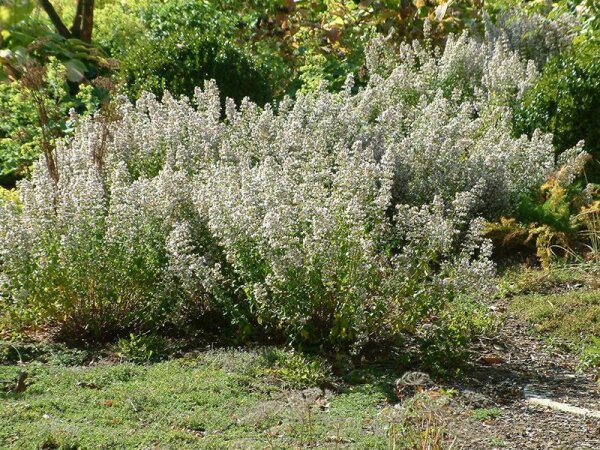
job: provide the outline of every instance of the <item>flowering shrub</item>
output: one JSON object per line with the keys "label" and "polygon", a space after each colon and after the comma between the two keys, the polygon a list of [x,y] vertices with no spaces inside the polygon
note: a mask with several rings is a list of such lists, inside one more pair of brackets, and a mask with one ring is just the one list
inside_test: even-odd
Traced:
{"label": "flowering shrub", "polygon": [[559,14],[552,18],[537,13],[529,14],[519,9],[501,13],[494,24],[488,20],[486,24],[486,32],[488,40],[504,39],[512,49],[520,51],[522,55],[535,61],[541,67],[552,57],[567,49],[576,36],[578,21],[576,16],[567,12]]}
{"label": "flowering shrub", "polygon": [[246,99],[239,108],[229,99],[222,121],[218,88],[210,82],[190,100],[143,95],[135,106],[124,100],[114,123],[83,119],[73,140],[58,149],[58,182],[54,182],[42,161],[37,162],[32,179],[21,184],[22,210],[4,204],[0,218],[0,253],[3,301],[31,308],[72,332],[85,330],[94,338],[146,328],[172,325],[185,318],[223,318],[244,337],[266,334],[298,344],[310,343],[341,347],[411,334],[429,343],[445,329],[454,331],[453,342],[461,343],[478,325],[465,311],[479,310],[479,301],[492,293],[491,244],[481,239],[482,217],[492,218],[512,210],[519,193],[538,184],[555,167],[551,136],[511,138],[510,106],[537,76],[535,68],[501,45],[482,44],[465,35],[450,39],[443,53],[417,44],[401,46],[398,63],[387,78],[381,77],[376,42],[370,53],[371,82],[353,96],[351,78],[340,94],[321,90],[263,109]]}

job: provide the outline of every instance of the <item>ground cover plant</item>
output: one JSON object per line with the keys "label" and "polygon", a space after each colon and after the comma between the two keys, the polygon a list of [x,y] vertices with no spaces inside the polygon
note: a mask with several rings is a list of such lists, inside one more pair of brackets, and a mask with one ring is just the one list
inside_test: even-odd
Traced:
{"label": "ground cover plant", "polygon": [[[354,386],[349,385],[341,391],[322,390],[315,380],[333,377],[329,370],[321,371],[308,364],[309,379],[302,378],[302,373],[285,370],[297,356],[289,352],[280,352],[274,358],[271,349],[251,351],[213,351],[196,356],[148,365],[106,363],[93,367],[82,367],[59,364],[29,364],[28,389],[22,394],[0,392],[1,407],[0,412],[0,446],[12,448],[109,448],[116,446],[130,448],[154,446],[185,448],[293,448],[299,446],[346,446],[350,443],[357,448],[385,448],[391,437],[409,448],[410,441],[401,436],[403,426],[421,413],[418,408],[404,423],[399,415],[392,412],[382,378]],[[15,372],[13,367],[0,366],[0,380],[10,380]],[[390,436],[390,425],[397,428]],[[302,359],[301,364],[313,362]]]}
{"label": "ground cover plant", "polygon": [[599,379],[600,358],[599,321],[600,313],[599,304],[600,298],[598,277],[599,273],[598,260],[592,260],[587,262],[574,264],[555,263],[543,270],[536,269],[508,268],[503,275],[500,284],[502,295],[508,299],[508,312],[530,326],[530,334],[538,336],[554,351],[561,352],[565,351],[575,355],[577,361],[576,368],[580,373],[591,372],[593,380],[597,383]]}
{"label": "ground cover plant", "polygon": [[[398,355],[379,360],[371,354],[366,357],[327,359],[278,348],[199,350],[187,340],[160,345],[144,336],[129,337],[109,348],[79,350],[40,341],[4,341],[0,343],[0,424],[0,445],[9,448],[70,447],[97,448],[152,446],[187,448],[296,448],[304,446],[320,448],[452,448],[458,444],[464,448],[523,447],[545,443],[557,448],[597,442],[587,427],[596,423],[595,418],[566,414],[528,405],[520,396],[507,402],[504,382],[516,378],[522,383],[546,381],[545,388],[556,390],[561,383],[567,401],[595,405],[597,387],[582,374],[562,367],[574,359],[564,360],[559,341],[542,340],[533,329],[525,328],[515,342],[498,340],[508,329],[491,341],[481,357],[491,361],[489,350],[511,361],[482,366],[481,380],[473,384],[471,368],[456,380],[435,377],[423,387],[416,386],[413,393],[398,396],[398,382],[406,377],[407,366]],[[515,300],[504,319],[522,309],[532,311],[559,305],[558,296],[583,299],[596,291],[591,276],[578,268],[518,271],[513,268],[498,280],[502,289],[496,305]],[[597,362],[597,349],[590,346],[580,355],[579,371]],[[577,308],[554,309],[567,323],[575,324]],[[18,373],[27,372],[24,392],[13,392]],[[552,423],[564,424],[569,431],[555,435],[547,432]],[[510,372],[519,354],[524,351],[522,372]],[[551,370],[569,375],[565,380],[547,376]],[[580,324],[582,331],[594,326],[590,321]],[[586,396],[572,398],[584,386]],[[575,339],[578,328],[565,328]],[[151,344],[157,358],[146,350]],[[499,380],[489,384],[490,375]],[[187,354],[185,348],[196,349]]]}

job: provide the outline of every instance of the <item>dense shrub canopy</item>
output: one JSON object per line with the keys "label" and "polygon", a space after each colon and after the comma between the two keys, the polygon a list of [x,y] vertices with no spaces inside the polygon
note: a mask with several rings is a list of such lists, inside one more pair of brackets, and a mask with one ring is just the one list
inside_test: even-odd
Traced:
{"label": "dense shrub canopy", "polygon": [[[223,100],[227,97],[233,98],[238,103],[247,96],[260,105],[272,99],[272,80],[269,75],[270,68],[260,62],[250,50],[237,42],[239,31],[236,25],[241,18],[223,11],[216,5],[204,1],[175,0],[163,3],[134,6],[130,12],[125,8],[115,8],[120,11],[118,21],[138,26],[140,32],[124,46],[122,41],[110,39],[115,33],[111,28],[103,29],[100,37],[110,45],[110,52],[121,61],[121,75],[131,98],[137,98],[145,90],[161,97],[166,90],[176,97],[182,95],[193,96],[194,88],[213,78],[218,82]],[[101,12],[111,24],[113,7],[109,7],[107,12]]]}
{"label": "dense shrub canopy", "polygon": [[83,119],[73,140],[58,148],[59,181],[55,184],[41,159],[36,165],[32,179],[21,183],[22,207],[3,204],[0,221],[0,253],[3,302],[29,306],[67,329],[84,331],[94,338],[105,338],[112,332],[178,324],[190,318],[218,317],[236,328],[242,337],[266,334],[299,344],[305,342],[341,346],[411,334],[430,344],[440,334],[456,345],[475,329],[480,313],[465,315],[464,310],[478,311],[478,301],[490,293],[493,272],[489,244],[481,239],[481,217],[492,218],[513,209],[519,193],[540,183],[554,167],[554,151],[549,134],[512,139],[510,107],[538,77],[534,64],[524,62],[499,41],[490,46],[464,35],[450,39],[443,53],[415,44],[401,46],[397,65],[386,78],[375,74],[389,72],[384,41],[374,42],[367,53],[373,79],[354,96],[350,77],[342,93],[330,93],[323,89],[264,109],[245,99],[239,108],[230,99],[223,114],[217,86],[210,82],[191,99],[144,95],[134,104],[123,101],[116,122]]}
{"label": "dense shrub canopy", "polygon": [[176,97],[183,95],[192,96],[196,86],[205,80],[214,79],[219,80],[223,99],[227,97],[232,98],[238,103],[246,96],[261,105],[272,99],[270,87],[265,75],[257,65],[244,53],[230,45],[195,32],[173,34],[166,38],[147,38],[138,40],[122,57],[121,74],[131,97],[136,99],[143,91],[152,92],[161,97],[166,90]]}
{"label": "dense shrub canopy", "polygon": [[[517,132],[532,133],[536,128],[553,133],[557,152],[561,152],[573,146],[581,139],[585,140],[586,146],[596,159],[600,156],[600,44],[592,42],[577,45],[568,51],[553,59],[547,64],[542,75],[535,85],[527,92],[515,114],[515,121]],[[596,180],[600,171],[596,165],[595,176]]]}

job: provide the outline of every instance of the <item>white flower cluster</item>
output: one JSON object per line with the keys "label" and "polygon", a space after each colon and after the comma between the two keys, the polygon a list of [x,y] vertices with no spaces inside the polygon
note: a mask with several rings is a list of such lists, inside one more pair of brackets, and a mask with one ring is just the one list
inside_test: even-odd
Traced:
{"label": "white flower cluster", "polygon": [[528,14],[522,11],[512,11],[501,14],[494,24],[488,17],[486,21],[486,37],[491,42],[501,40],[507,42],[510,48],[535,61],[538,67],[542,66],[552,57],[568,47],[576,35],[576,28],[579,22],[575,15],[568,13],[561,14],[554,18],[550,18],[537,13],[533,14]]}
{"label": "white flower cluster", "polygon": [[83,120],[73,141],[59,148],[59,182],[55,186],[41,160],[36,164],[32,180],[21,183],[22,209],[3,207],[0,218],[0,255],[3,296],[58,316],[94,321],[99,332],[105,327],[153,326],[185,311],[218,311],[243,333],[258,329],[287,336],[290,341],[360,342],[414,330],[422,323],[434,323],[440,311],[451,311],[452,300],[473,301],[490,294],[493,272],[489,244],[480,240],[481,216],[493,217],[510,210],[519,194],[541,182],[555,167],[550,136],[511,137],[510,105],[536,78],[535,67],[502,45],[488,46],[464,35],[451,39],[443,52],[429,50],[417,44],[402,46],[396,67],[386,79],[377,75],[377,58],[370,58],[372,81],[353,96],[351,78],[342,93],[315,92],[262,109],[247,100],[238,108],[229,100],[222,118],[217,87],[210,82],[191,100],[143,96],[135,106],[124,101],[107,134],[99,120]]}

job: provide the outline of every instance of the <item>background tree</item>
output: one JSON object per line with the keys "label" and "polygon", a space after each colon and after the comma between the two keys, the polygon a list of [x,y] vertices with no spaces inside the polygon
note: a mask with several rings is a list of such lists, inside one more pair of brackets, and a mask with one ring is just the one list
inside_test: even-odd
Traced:
{"label": "background tree", "polygon": [[[18,179],[29,175],[31,162],[41,153],[45,158],[53,178],[57,179],[54,150],[56,141],[72,133],[74,122],[70,119],[69,112],[72,108],[81,116],[97,110],[109,98],[107,87],[116,64],[100,47],[91,43],[95,0],[78,0],[74,12],[64,15],[64,4],[58,1],[38,0],[0,0],[0,116],[13,118],[0,124],[0,186],[13,187]],[[65,17],[73,17],[71,27],[66,25],[71,19]]]}
{"label": "background tree", "polygon": [[46,13],[59,34],[67,39],[72,38],[76,38],[88,43],[91,42],[93,27],[94,0],[78,0],[74,19],[71,27],[69,30],[56,11],[53,5],[47,0],[39,0],[39,3]]}

